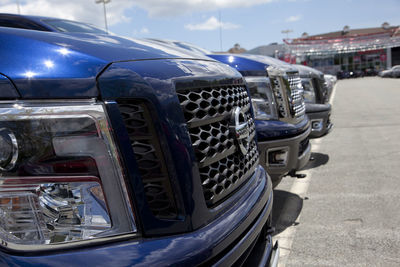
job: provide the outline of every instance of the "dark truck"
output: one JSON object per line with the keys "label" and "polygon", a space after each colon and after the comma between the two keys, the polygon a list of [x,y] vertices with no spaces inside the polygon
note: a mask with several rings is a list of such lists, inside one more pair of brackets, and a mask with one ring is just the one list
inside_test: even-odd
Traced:
{"label": "dark truck", "polygon": [[304,90],[304,97],[306,104],[306,113],[310,120],[311,120],[312,130],[310,134],[310,138],[318,138],[324,136],[329,133],[332,129],[333,125],[330,119],[331,113],[331,106],[328,102],[331,94],[331,90],[327,85],[323,73],[315,69],[311,68],[307,66],[299,65],[294,65],[298,70],[300,74],[301,79]]}
{"label": "dark truck", "polygon": [[310,121],[305,114],[305,105],[303,97],[303,90],[298,70],[291,65],[270,57],[239,54],[209,54],[208,56],[236,68],[244,77],[249,87],[251,99],[255,113],[255,123],[258,140],[258,145],[260,153],[260,161],[270,175],[275,187],[281,181],[282,177],[288,175],[303,177],[295,172],[306,165],[310,159],[311,147],[308,137],[311,131]]}
{"label": "dark truck", "polygon": [[0,27],[0,210],[2,218],[0,224],[0,264],[6,266],[105,266],[123,266],[212,265],[233,266],[277,265],[278,247],[273,245],[271,235],[272,183],[259,162],[253,114],[246,84],[239,72],[215,60],[166,47],[99,33],[62,33],[45,30],[29,30]]}
{"label": "dark truck", "polygon": [[286,174],[297,177],[305,177],[295,172],[305,166],[310,159],[311,147],[308,137],[311,131],[310,123],[305,113],[305,106],[302,93],[301,81],[297,70],[291,65],[269,57],[238,54],[215,54],[191,44],[177,41],[154,39],[148,39],[155,44],[161,44],[177,48],[182,48],[186,50],[213,58],[227,64],[236,69],[243,75],[249,87],[251,100],[255,113],[255,122],[261,163],[270,175],[275,188]]}

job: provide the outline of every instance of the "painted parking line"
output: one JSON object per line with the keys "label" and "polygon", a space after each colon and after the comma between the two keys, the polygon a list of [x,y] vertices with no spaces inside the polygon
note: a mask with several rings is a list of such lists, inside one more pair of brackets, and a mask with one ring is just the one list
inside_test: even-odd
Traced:
{"label": "painted parking line", "polygon": [[[278,266],[281,267],[285,267],[288,258],[291,251],[293,242],[297,228],[296,229],[297,222],[300,222],[301,212],[296,220],[296,223],[275,236],[275,239],[278,240],[280,248],[280,256]],[[298,196],[303,199],[306,195],[313,175],[314,170],[313,168],[300,172],[307,175],[306,178],[298,179],[294,179],[293,183],[289,191],[289,192]],[[277,225],[285,225],[285,220],[291,217],[291,214],[294,214],[297,207],[295,199],[288,198],[286,201],[277,221]],[[322,141],[322,138],[312,140],[312,152],[320,152],[320,145]],[[334,100],[336,93],[337,83],[333,89],[329,103],[332,104]]]}

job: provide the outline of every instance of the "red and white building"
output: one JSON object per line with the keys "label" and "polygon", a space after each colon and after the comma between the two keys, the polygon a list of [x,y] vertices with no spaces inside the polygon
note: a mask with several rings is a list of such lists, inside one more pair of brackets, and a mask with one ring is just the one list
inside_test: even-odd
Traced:
{"label": "red and white building", "polygon": [[305,33],[300,38],[292,39],[285,39],[286,51],[282,59],[288,62],[308,65],[327,73],[336,74],[339,70],[350,71],[354,71],[371,69],[380,70],[389,68],[394,65],[400,65],[400,26],[391,26],[385,22],[380,28],[350,29],[347,25],[340,31],[310,36]]}

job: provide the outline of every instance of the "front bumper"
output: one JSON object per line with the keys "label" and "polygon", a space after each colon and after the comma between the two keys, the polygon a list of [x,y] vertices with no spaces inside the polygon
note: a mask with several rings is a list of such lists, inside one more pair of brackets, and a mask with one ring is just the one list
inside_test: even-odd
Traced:
{"label": "front bumper", "polygon": [[310,120],[312,129],[309,137],[312,138],[317,138],[322,137],[326,135],[332,130],[333,126],[333,125],[330,120],[331,110],[331,105],[329,104],[307,104],[306,107],[306,113]]}
{"label": "front bumper", "polygon": [[[299,135],[294,137],[282,139],[260,142],[258,142],[258,145],[260,153],[260,163],[267,171],[271,178],[274,187],[279,183],[282,177],[288,173],[293,170],[298,170],[305,166],[308,162],[310,158],[311,152],[311,145],[308,141],[308,137],[311,131],[311,126],[306,131]],[[279,149],[286,149],[288,152],[287,159],[285,163],[281,165],[272,165],[268,164],[268,156],[269,152],[273,151]]]}

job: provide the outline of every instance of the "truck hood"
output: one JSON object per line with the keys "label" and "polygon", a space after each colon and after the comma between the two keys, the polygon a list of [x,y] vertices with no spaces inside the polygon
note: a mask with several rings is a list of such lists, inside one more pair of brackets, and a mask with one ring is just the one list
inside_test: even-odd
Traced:
{"label": "truck hood", "polygon": [[322,72],[310,67],[302,65],[296,64],[298,65],[292,65],[299,71],[299,75],[303,78],[309,78],[313,77],[323,79],[323,74]]}
{"label": "truck hood", "polygon": [[[277,67],[281,70],[287,72],[297,72],[297,69],[292,66],[292,65],[277,59],[267,56],[260,55],[240,54],[211,54],[207,56],[227,64],[235,68],[239,71],[245,76],[265,76],[265,72],[268,66],[272,66]],[[259,72],[262,71],[263,73]]]}
{"label": "truck hood", "polygon": [[70,98],[95,97],[99,95],[96,86],[96,78],[111,62],[134,61],[158,59],[182,59],[213,60],[207,57],[192,53],[183,49],[177,49],[160,44],[150,43],[144,40],[132,39],[110,35],[99,35],[79,33],[59,33],[7,28],[0,27],[0,73],[10,79],[16,87],[22,98]]}

